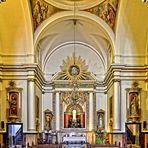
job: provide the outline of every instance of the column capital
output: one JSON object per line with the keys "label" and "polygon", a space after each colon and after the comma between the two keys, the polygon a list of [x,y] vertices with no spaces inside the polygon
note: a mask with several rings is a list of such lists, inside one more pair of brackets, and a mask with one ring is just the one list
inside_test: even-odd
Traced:
{"label": "column capital", "polygon": [[28,80],[27,78],[28,82],[33,81],[31,82],[35,82],[35,78],[28,78]]}
{"label": "column capital", "polygon": [[119,79],[115,79],[112,81],[117,82],[121,82],[121,80]]}
{"label": "column capital", "polygon": [[94,93],[94,91],[88,91],[89,95],[91,93]]}
{"label": "column capital", "polygon": [[145,82],[148,83],[148,78],[147,79],[146,77]]}

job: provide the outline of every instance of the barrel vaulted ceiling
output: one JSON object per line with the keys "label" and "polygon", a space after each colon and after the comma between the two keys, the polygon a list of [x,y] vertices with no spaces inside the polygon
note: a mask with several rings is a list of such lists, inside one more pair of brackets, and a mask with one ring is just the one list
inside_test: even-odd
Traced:
{"label": "barrel vaulted ceiling", "polygon": [[[99,59],[98,64],[102,65],[101,70],[102,74],[104,74],[107,67],[108,63],[111,58],[111,49],[114,48],[114,33],[116,16],[118,3],[118,0],[93,0],[95,1],[89,0],[76,0],[75,2],[72,0],[61,0],[63,1],[57,0],[32,0],[31,3],[33,22],[35,34],[35,40],[34,44],[36,49],[40,50],[43,70],[46,69],[46,65],[48,65],[48,61],[50,56],[55,50],[69,46],[69,48],[72,48],[72,44],[76,44],[77,48],[84,49],[84,48],[88,49],[93,50]],[[74,20],[76,20],[76,24],[74,27]],[[68,50],[68,52],[72,52],[72,50]],[[75,33],[75,38],[74,36]]]}

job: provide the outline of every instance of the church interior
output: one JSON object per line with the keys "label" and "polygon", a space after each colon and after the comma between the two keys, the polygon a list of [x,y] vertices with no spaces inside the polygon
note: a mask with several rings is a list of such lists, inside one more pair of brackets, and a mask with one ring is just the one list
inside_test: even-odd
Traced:
{"label": "church interior", "polygon": [[148,0],[14,0],[0,0],[0,147],[14,148],[31,147],[39,145],[54,145],[65,148],[75,147],[131,147],[148,148],[148,42]]}

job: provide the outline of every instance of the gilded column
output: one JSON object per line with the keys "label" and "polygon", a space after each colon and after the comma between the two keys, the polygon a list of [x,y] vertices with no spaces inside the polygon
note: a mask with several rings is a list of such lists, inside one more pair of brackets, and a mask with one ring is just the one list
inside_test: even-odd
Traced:
{"label": "gilded column", "polygon": [[114,83],[114,116],[113,120],[114,118],[113,127],[114,132],[115,131],[119,131],[121,128],[121,106],[120,102],[121,104],[120,97],[121,99],[120,92],[121,92],[120,89],[120,80],[115,80]]}
{"label": "gilded column", "polygon": [[28,130],[33,131],[35,131],[35,83],[33,77],[32,79],[28,79],[28,102],[27,100],[28,104]]}
{"label": "gilded column", "polygon": [[56,126],[56,130],[59,131],[60,129],[60,96],[59,92],[56,92],[56,96],[55,107],[55,116]]}
{"label": "gilded column", "polygon": [[94,105],[93,98],[93,92],[89,92],[89,131],[91,131],[95,128],[93,128],[94,124],[94,114],[93,109],[94,111],[93,106]]}

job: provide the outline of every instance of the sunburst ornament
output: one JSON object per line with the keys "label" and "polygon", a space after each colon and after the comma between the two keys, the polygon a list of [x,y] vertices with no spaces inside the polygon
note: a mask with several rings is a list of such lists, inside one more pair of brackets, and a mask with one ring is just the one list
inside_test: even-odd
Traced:
{"label": "sunburst ornament", "polygon": [[70,56],[69,58],[69,55],[66,60],[63,60],[63,64],[64,65],[60,66],[61,70],[60,74],[62,78],[62,79],[67,80],[85,80],[89,78],[87,77],[91,74],[88,72],[87,71],[88,67],[85,62],[85,60],[83,60],[80,56],[76,57],[74,53],[71,58]]}

